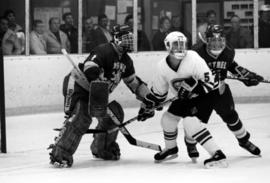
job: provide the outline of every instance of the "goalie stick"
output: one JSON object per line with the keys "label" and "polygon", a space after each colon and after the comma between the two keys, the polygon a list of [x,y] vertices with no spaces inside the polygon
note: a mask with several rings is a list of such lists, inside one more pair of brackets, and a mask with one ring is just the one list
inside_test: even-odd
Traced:
{"label": "goalie stick", "polygon": [[88,91],[90,86],[90,85],[87,79],[84,74],[74,62],[65,49],[62,49],[61,51],[63,54],[72,65],[74,69],[74,70],[71,71],[71,75],[79,85],[83,88]]}
{"label": "goalie stick", "polygon": [[[129,132],[125,127],[128,123],[129,124],[134,121],[137,120],[138,116],[136,116],[125,122],[121,124],[119,122],[119,125],[111,130],[105,131],[103,132],[110,133],[111,133],[117,130],[120,130],[121,132],[130,144],[132,145],[141,147],[158,151],[161,151],[161,149],[160,145],[154,144],[139,140],[135,139]],[[174,97],[169,99],[157,106],[151,109],[152,110],[162,107],[167,104],[179,98],[176,96]],[[115,117],[116,118],[111,110],[108,110],[108,113],[113,120],[117,123],[118,120],[115,120]],[[95,133],[92,129],[88,129],[86,133]],[[102,131],[100,130],[96,132],[98,133],[102,133]]]}
{"label": "goalie stick", "polygon": [[[227,79],[238,80],[242,81],[249,80],[248,78],[235,77],[231,76],[227,76]],[[270,80],[269,80],[268,80],[265,79],[259,82],[263,83],[270,83]]]}
{"label": "goalie stick", "polygon": [[[136,116],[132,118],[121,124],[114,128],[110,130],[105,131],[105,130],[102,132],[111,133],[120,129],[133,122],[137,120],[138,116]],[[174,101],[174,100],[178,99],[178,96],[176,96],[174,97],[169,99],[164,102],[163,102],[159,105],[151,109],[151,111],[152,111],[158,108],[162,107],[167,104]],[[88,129],[86,133],[93,133],[94,131],[92,129]],[[99,133],[103,131],[101,130],[100,130],[96,132],[98,132]]]}

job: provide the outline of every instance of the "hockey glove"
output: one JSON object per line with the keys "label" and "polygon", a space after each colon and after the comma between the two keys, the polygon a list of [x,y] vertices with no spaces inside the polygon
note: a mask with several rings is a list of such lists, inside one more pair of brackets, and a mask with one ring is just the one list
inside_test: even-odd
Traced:
{"label": "hockey glove", "polygon": [[[163,97],[159,98],[156,96],[151,92],[147,94],[143,100],[141,107],[139,111],[137,120],[140,121],[145,121],[145,120],[154,116],[155,112],[153,109],[153,108],[157,106],[166,99],[166,95]],[[156,109],[158,110],[162,110],[162,107],[160,107]]]}
{"label": "hockey glove", "polygon": [[237,76],[244,79],[244,80],[241,81],[247,86],[255,86],[259,84],[263,79],[264,81],[264,78],[263,77],[240,66],[237,66],[235,69],[236,73],[237,71]]}
{"label": "hockey glove", "polygon": [[198,81],[192,77],[188,78],[182,81],[178,90],[178,96],[180,100],[181,98],[181,100],[190,98],[192,95],[194,90],[198,84]]}

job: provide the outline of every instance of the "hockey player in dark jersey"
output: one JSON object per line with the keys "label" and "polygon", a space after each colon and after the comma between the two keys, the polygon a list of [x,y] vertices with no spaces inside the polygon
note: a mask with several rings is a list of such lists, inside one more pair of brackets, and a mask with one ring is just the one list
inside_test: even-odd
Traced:
{"label": "hockey player in dark jersey", "polygon": [[[212,25],[207,28],[206,35],[206,40],[204,40],[204,44],[196,45],[193,46],[193,50],[197,52],[207,63],[212,72],[215,76],[216,83],[220,83],[215,87],[217,88],[210,93],[211,97],[211,101],[213,108],[226,124],[229,129],[235,136],[240,146],[248,151],[254,155],[260,155],[261,152],[259,148],[250,141],[250,134],[245,128],[237,113],[231,91],[228,84],[225,83],[228,71],[236,77],[245,78],[241,81],[247,86],[255,86],[259,84],[259,82],[263,80],[263,77],[243,67],[238,65],[234,60],[235,53],[234,49],[229,46],[226,42],[224,34],[223,29],[220,25]],[[185,137],[185,141],[187,148],[188,153],[191,158],[198,157],[199,154],[196,148],[196,141],[187,135]],[[211,116],[211,111],[208,115]]]}
{"label": "hockey player in dark jersey", "polygon": [[[133,62],[129,55],[127,53],[133,51],[133,35],[128,26],[115,26],[112,33],[114,38],[112,42],[100,45],[93,49],[90,54],[84,62],[79,64],[79,67],[86,77],[89,83],[98,82],[103,82],[108,83],[108,88],[110,94],[112,92],[122,79],[128,87],[136,96],[141,101],[149,91],[146,85],[135,73]],[[92,121],[91,111],[88,112],[89,105],[93,102],[89,98],[89,91],[84,88],[80,85],[79,78],[73,77],[72,72],[65,77],[63,87],[63,92],[65,99],[65,113],[67,117],[61,130],[58,137],[55,138],[55,143],[50,146],[52,150],[50,153],[50,158],[51,164],[58,166],[65,166],[70,167],[73,163],[73,156],[78,146],[83,135],[89,127]],[[116,140],[118,131],[109,134],[101,133],[94,134],[94,139],[90,148],[94,156],[106,160],[118,160],[120,157],[120,150]],[[96,129],[107,130],[114,128],[116,125],[108,114],[97,118],[98,122]],[[119,114],[118,118],[123,119],[123,110],[118,102],[117,104]],[[93,94],[97,96],[103,95],[101,90],[101,93],[97,92]]]}

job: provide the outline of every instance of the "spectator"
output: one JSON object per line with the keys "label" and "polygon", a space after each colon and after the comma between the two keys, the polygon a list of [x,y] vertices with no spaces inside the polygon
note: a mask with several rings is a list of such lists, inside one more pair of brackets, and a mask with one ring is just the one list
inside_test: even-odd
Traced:
{"label": "spectator", "polygon": [[59,29],[60,22],[59,18],[55,17],[51,17],[49,21],[49,31],[45,34],[45,38],[47,47],[47,53],[50,54],[57,54],[61,53],[61,49],[63,49],[63,48],[67,50],[67,52],[70,52],[70,43],[66,34],[60,30]]}
{"label": "spectator", "polygon": [[198,23],[197,32],[198,37],[197,42],[199,42],[205,40],[205,33],[208,26],[208,25],[212,25],[217,23],[216,18],[216,12],[214,10],[210,10],[206,12],[206,22],[201,22],[199,25]]}
{"label": "spectator", "polygon": [[166,50],[164,42],[165,37],[166,37],[170,30],[171,26],[170,19],[168,17],[164,17],[160,19],[160,28],[154,35],[152,41],[153,48],[155,51],[160,50]]}
{"label": "spectator", "polygon": [[69,40],[70,44],[70,52],[73,53],[78,53],[78,31],[76,27],[74,27],[73,22],[73,17],[71,13],[69,12],[63,14],[62,18],[64,22],[64,24],[60,25],[60,30],[64,32],[67,36]]}
{"label": "spectator", "polygon": [[23,53],[25,49],[25,35],[23,30],[21,26],[16,23],[16,16],[14,11],[10,9],[9,9],[5,11],[4,16],[8,21],[8,25],[9,29],[10,29],[15,32],[18,38],[20,48],[20,52],[19,54]]}
{"label": "spectator", "polygon": [[3,55],[16,55],[20,54],[20,48],[19,41],[15,33],[15,32],[8,28],[8,20],[4,17],[0,17],[0,38],[2,46],[2,49]]}
{"label": "spectator", "polygon": [[[146,33],[142,30],[138,30],[137,32],[138,42],[137,40],[138,47],[138,51],[149,51],[151,49],[149,40],[148,39]],[[129,27],[133,27],[133,15],[130,14],[126,16],[125,20],[125,24],[131,26]]]}
{"label": "spectator", "polygon": [[265,48],[270,47],[270,35],[269,37],[270,29],[270,5],[262,5],[260,9],[259,26],[259,45],[260,48]]}
{"label": "spectator", "polygon": [[13,10],[9,9],[5,11],[4,16],[8,21],[8,25],[9,29],[13,30],[16,33],[22,31],[23,31],[22,27],[16,23],[16,19],[15,12]]}
{"label": "spectator", "polygon": [[33,25],[33,29],[30,34],[30,53],[33,54],[47,54],[46,39],[45,41],[44,34],[44,25],[42,21],[40,20],[34,20]]}
{"label": "spectator", "polygon": [[188,39],[187,44],[188,48],[190,48],[192,43],[191,36],[191,34],[187,31],[186,31],[182,25],[182,22],[180,16],[173,16],[171,21],[172,25],[171,28],[171,32],[174,31],[178,31],[183,33],[187,38]]}
{"label": "spectator", "polygon": [[112,39],[112,37],[108,29],[107,30],[108,23],[108,19],[106,15],[104,14],[102,14],[98,16],[98,26],[95,30],[95,43],[96,45],[94,46],[97,46],[101,44],[110,42]]}
{"label": "spectator", "polygon": [[94,37],[95,35],[95,29],[94,31],[95,26],[92,18],[90,17],[85,20],[85,29],[83,35],[83,53],[89,53],[94,47],[96,45]]}
{"label": "spectator", "polygon": [[253,41],[251,33],[249,30],[240,26],[240,17],[237,15],[233,15],[231,18],[231,27],[226,33],[226,39],[230,45],[231,44],[234,48],[252,48],[253,46]]}

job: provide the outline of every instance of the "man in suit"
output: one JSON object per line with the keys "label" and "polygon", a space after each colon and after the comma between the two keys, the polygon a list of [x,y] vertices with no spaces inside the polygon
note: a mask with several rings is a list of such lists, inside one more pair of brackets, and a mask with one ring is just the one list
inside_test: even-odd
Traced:
{"label": "man in suit", "polygon": [[56,17],[52,17],[49,21],[49,31],[45,34],[45,38],[47,46],[47,53],[50,54],[59,54],[61,53],[61,49],[63,49],[63,48],[67,50],[67,52],[70,52],[70,43],[66,34],[59,29],[60,25],[60,19]]}
{"label": "man in suit", "polygon": [[95,46],[97,46],[101,44],[110,42],[112,39],[112,37],[109,31],[108,29],[107,31],[108,20],[107,16],[104,14],[102,14],[98,16],[98,26],[95,30]]}
{"label": "man in suit", "polygon": [[46,41],[44,37],[44,25],[42,21],[40,20],[34,20],[33,25],[33,31],[31,31],[30,36],[30,53],[33,54],[47,54],[47,50]]}
{"label": "man in suit", "polygon": [[70,48],[71,46],[70,52],[73,53],[78,53],[78,32],[77,28],[73,25],[73,17],[71,12],[66,12],[68,13],[63,14],[62,18],[65,23],[61,25],[60,26],[60,30],[64,32],[67,35],[70,42]]}

